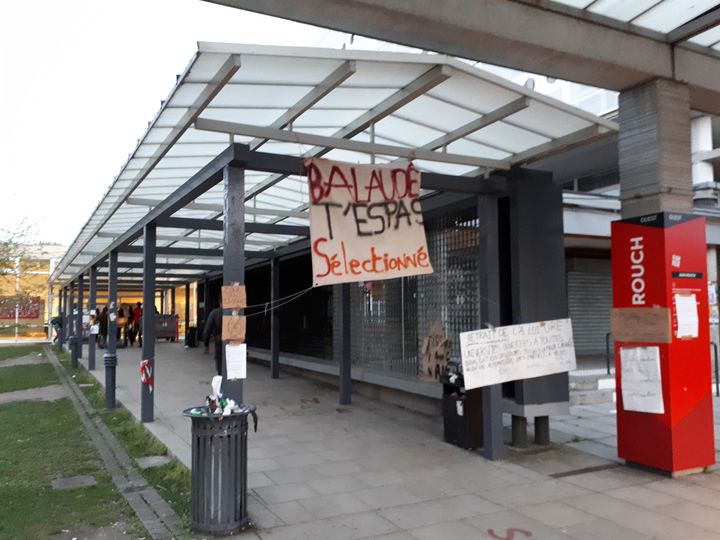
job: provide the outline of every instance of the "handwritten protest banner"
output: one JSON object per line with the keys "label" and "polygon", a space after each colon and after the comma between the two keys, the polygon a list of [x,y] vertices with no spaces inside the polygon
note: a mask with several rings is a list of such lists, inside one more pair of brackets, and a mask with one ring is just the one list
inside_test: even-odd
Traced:
{"label": "handwritten protest banner", "polygon": [[394,166],[357,165],[320,159],[305,160],[310,193],[310,222],[313,281],[314,286],[351,282],[380,280],[433,272],[428,253],[419,196],[421,174],[411,163],[402,162]]}
{"label": "handwritten protest banner", "polygon": [[576,361],[571,322],[569,318],[542,322],[514,325],[460,333],[461,356],[466,389],[471,389],[514,380],[532,378],[576,369]]}

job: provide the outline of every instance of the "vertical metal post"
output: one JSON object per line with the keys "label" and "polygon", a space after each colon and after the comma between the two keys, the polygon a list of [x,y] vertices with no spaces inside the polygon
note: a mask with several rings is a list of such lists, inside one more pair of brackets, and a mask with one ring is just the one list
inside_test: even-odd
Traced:
{"label": "vertical metal post", "polygon": [[271,377],[275,379],[279,377],[280,331],[280,313],[278,303],[280,296],[280,262],[279,258],[275,257],[271,259],[271,304],[273,307],[271,313],[271,340],[270,344],[271,352]]}
{"label": "vertical metal post", "polygon": [[190,318],[190,283],[185,284],[185,346],[188,347],[188,341]]}
{"label": "vertical metal post", "polygon": [[[480,241],[479,264],[480,273],[479,288],[480,322],[482,327],[484,323],[496,326],[501,325],[500,302],[500,266],[498,197],[494,195],[480,195],[478,199],[477,209],[481,237]],[[502,384],[496,384],[483,387],[483,456],[490,460],[498,460],[503,458],[505,454],[503,435],[502,410]]]}
{"label": "vertical metal post", "polygon": [[64,306],[64,288],[60,288],[58,296],[58,317],[60,317],[60,328],[57,332],[56,350],[60,354],[63,350],[63,340],[64,326],[65,324],[63,312]]}
{"label": "vertical metal post", "polygon": [[107,342],[104,356],[105,374],[106,408],[112,411],[116,406],[116,376],[117,356],[116,352],[117,336],[117,284],[118,262],[118,251],[111,251],[108,263],[108,321]]}
{"label": "vertical metal post", "polygon": [[[68,313],[68,290],[67,286],[62,288],[62,314],[61,312],[62,320],[61,343],[63,344],[66,342],[68,334],[68,326],[69,322]],[[59,349],[62,350],[62,347]]]}
{"label": "vertical metal post", "polygon": [[169,313],[173,315],[176,314],[176,291],[175,286],[171,288],[170,308]]}
{"label": "vertical metal post", "polygon": [[[244,205],[245,191],[245,184],[244,169],[235,165],[229,165],[224,168],[223,174],[224,196],[224,213],[223,224],[224,235],[223,258],[223,284],[228,285],[234,283],[245,285],[245,260],[244,256],[245,236],[245,209]],[[222,386],[227,397],[233,399],[238,403],[243,403],[243,379],[228,381],[227,376],[226,354],[225,347],[229,341],[222,340],[222,373],[223,379]],[[206,279],[205,292],[205,318],[207,321],[209,301],[209,284]],[[231,310],[223,309],[223,315],[231,315]]]}
{"label": "vertical metal post", "polygon": [[343,405],[347,405],[351,404],[351,347],[350,338],[351,331],[350,308],[350,287],[348,283],[345,283],[340,286],[341,296],[341,340],[339,370],[339,404]]}
{"label": "vertical metal post", "polygon": [[75,299],[76,283],[71,281],[69,295],[69,305],[68,328],[68,345],[71,356],[71,364],[73,368],[77,367],[77,356],[76,341],[77,339],[76,328]]}
{"label": "vertical metal post", "polygon": [[205,278],[203,284],[203,328],[207,321],[210,310],[210,299],[209,288],[210,290],[209,283],[210,283],[209,278]]}
{"label": "vertical metal post", "polygon": [[[97,266],[92,266],[90,272],[90,289],[88,303],[88,309],[91,314],[95,314],[97,294]],[[90,333],[88,337],[88,370],[95,370],[96,366],[96,344],[97,334]],[[93,323],[97,323],[97,316],[94,317]]]}
{"label": "vertical metal post", "polygon": [[83,328],[84,326],[83,322],[84,308],[83,304],[84,300],[84,276],[81,274],[78,278],[77,314],[76,325],[76,344],[77,352],[75,360],[73,363],[73,368],[78,367],[77,360],[82,357],[83,335]]}
{"label": "vertical metal post", "polygon": [[605,337],[606,353],[606,370],[608,375],[612,374],[611,373],[610,349],[610,340],[611,334],[612,333],[608,332]]}
{"label": "vertical metal post", "polygon": [[141,422],[150,422],[154,421],[154,392],[156,385],[155,360],[155,330],[154,326],[155,316],[154,302],[155,298],[156,242],[156,223],[145,224],[143,239],[143,290],[142,335],[142,361],[147,361],[152,384],[141,383]]}
{"label": "vertical metal post", "polygon": [[162,314],[165,314],[166,294],[166,291],[167,290],[163,289],[160,292],[160,308],[159,312]]}

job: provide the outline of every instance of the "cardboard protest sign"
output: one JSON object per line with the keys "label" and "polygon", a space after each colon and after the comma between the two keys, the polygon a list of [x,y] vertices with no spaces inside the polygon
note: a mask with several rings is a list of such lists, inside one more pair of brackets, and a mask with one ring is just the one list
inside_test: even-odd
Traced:
{"label": "cardboard protest sign", "polygon": [[420,173],[409,161],[393,166],[357,165],[320,159],[305,160],[310,194],[310,224],[313,285],[317,286],[349,282],[370,281],[432,273],[427,247],[420,201]]}
{"label": "cardboard protest sign", "polygon": [[221,287],[222,297],[222,307],[228,309],[241,309],[246,307],[246,290],[244,285],[234,284]]}
{"label": "cardboard protest sign", "polygon": [[234,316],[224,315],[222,318],[222,339],[225,340],[236,341],[240,342],[245,341],[246,333],[246,321],[244,316]]}
{"label": "cardboard protest sign", "polygon": [[569,318],[533,323],[513,325],[460,333],[461,356],[466,389],[471,389],[509,381],[532,378],[576,369],[576,360],[571,322]]}
{"label": "cardboard protest sign", "polygon": [[431,326],[428,334],[423,340],[421,348],[421,378],[428,380],[433,380],[438,381],[442,374],[444,368],[449,360],[452,347],[452,341],[447,336],[439,323],[435,322]]}

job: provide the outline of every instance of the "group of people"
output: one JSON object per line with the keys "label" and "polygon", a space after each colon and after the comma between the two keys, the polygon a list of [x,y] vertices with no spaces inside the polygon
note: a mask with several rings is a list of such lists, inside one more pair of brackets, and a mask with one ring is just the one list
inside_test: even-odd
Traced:
{"label": "group of people", "polygon": [[[136,306],[125,304],[119,306],[116,316],[117,330],[117,339],[122,340],[125,346],[134,346],[137,340],[138,346],[142,346],[142,304],[138,301]],[[99,348],[105,348],[107,343],[109,316],[109,310],[107,306],[97,315],[96,322],[99,326],[97,343]]]}

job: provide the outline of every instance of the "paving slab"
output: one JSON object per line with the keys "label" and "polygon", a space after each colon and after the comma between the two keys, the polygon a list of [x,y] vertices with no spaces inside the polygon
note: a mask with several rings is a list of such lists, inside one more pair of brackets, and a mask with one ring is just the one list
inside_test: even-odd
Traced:
{"label": "paving slab", "polygon": [[0,404],[22,401],[54,401],[68,397],[67,391],[62,385],[56,384],[43,387],[9,392],[0,393]]}
{"label": "paving slab", "polygon": [[[249,513],[256,528],[238,538],[288,539],[407,538],[451,538],[462,532],[465,538],[503,538],[512,527],[532,531],[535,538],[580,540],[666,538],[714,538],[713,517],[720,518],[720,477],[717,471],[675,480],[625,467],[616,456],[615,403],[570,407],[570,414],[551,418],[552,445],[509,452],[504,462],[485,461],[480,451],[469,451],[444,443],[442,417],[422,414],[354,394],[352,406],[337,406],[337,389],[281,371],[280,379],[272,380],[267,367],[250,362],[244,388],[245,401],[258,405],[259,431],[248,433]],[[204,401],[214,369],[212,359],[197,349],[184,349],[181,344],[156,344],[155,421],[144,425],[184,463],[190,465],[190,423],[179,411]],[[138,349],[119,350],[117,397],[135,416],[139,416]],[[661,507],[680,503],[677,515],[664,514]],[[92,373],[103,384],[103,369]],[[696,518],[700,523],[684,521]]]}
{"label": "paving slab", "polygon": [[0,369],[6,367],[29,365],[48,363],[47,359],[41,355],[29,355],[27,356],[0,361]]}
{"label": "paving slab", "polygon": [[161,467],[171,462],[172,458],[168,456],[158,455],[160,456],[151,456],[136,458],[136,461],[141,470],[145,470],[145,469]]}
{"label": "paving slab", "polygon": [[56,479],[52,481],[51,485],[54,490],[67,490],[97,485],[96,479],[92,476],[86,475],[79,475],[71,477]]}

